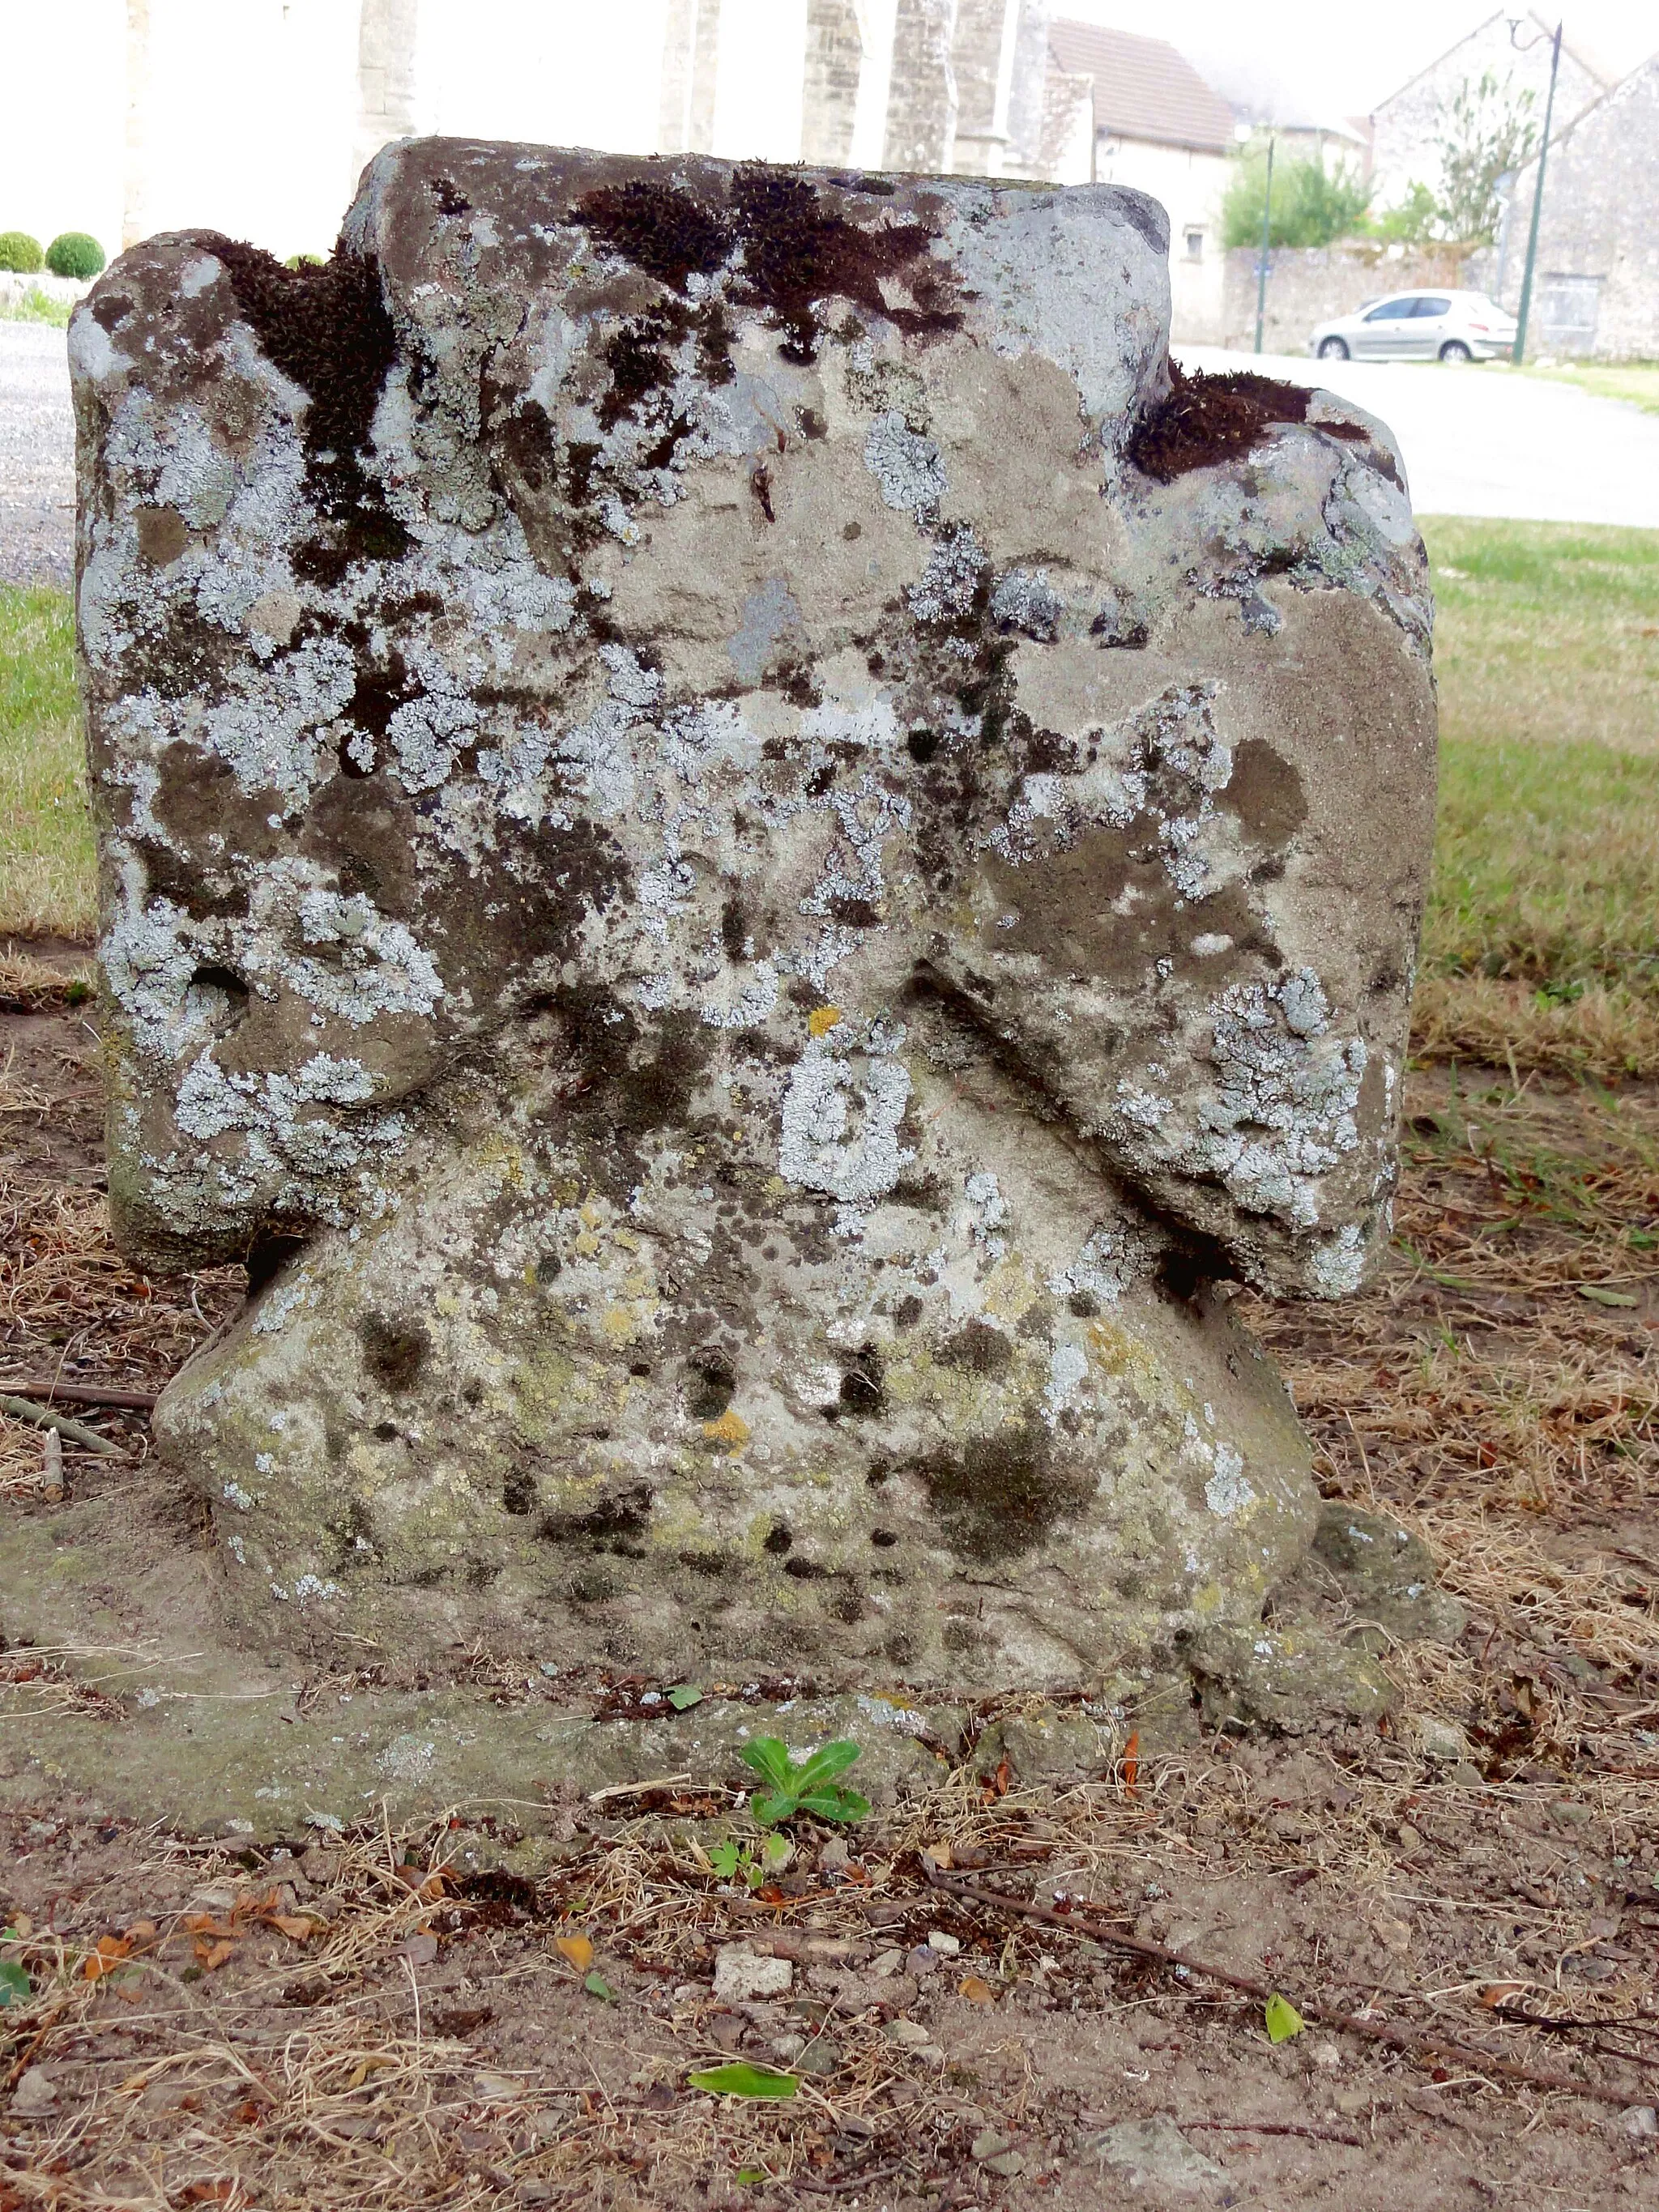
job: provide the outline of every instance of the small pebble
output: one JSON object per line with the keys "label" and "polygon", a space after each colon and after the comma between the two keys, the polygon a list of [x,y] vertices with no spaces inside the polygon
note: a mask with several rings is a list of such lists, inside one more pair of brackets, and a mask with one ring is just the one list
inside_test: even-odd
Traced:
{"label": "small pebble", "polygon": [[35,2066],[27,2069],[20,2078],[11,2096],[10,2109],[14,2116],[27,2118],[43,2115],[52,2110],[57,2101],[57,2091],[51,2076],[43,2067]]}
{"label": "small pebble", "polygon": [[934,1953],[948,1957],[958,1955],[962,1948],[960,1940],[949,1933],[938,1929],[929,1931],[927,1940],[927,1948]]}
{"label": "small pebble", "polygon": [[787,1992],[793,1984],[793,1969],[791,1961],[758,1954],[742,1943],[721,1947],[716,1954],[713,1995],[727,2004],[776,1997]]}

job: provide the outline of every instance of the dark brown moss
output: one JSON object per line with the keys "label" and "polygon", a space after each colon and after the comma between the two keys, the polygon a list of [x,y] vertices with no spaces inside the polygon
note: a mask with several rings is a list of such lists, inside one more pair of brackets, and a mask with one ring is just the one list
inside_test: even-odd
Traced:
{"label": "dark brown moss", "polygon": [[[1127,457],[1141,472],[1164,483],[1197,468],[1211,465],[1252,451],[1274,425],[1304,423],[1312,394],[1309,389],[1245,371],[1188,374],[1171,360],[1169,394],[1144,414],[1125,447]],[[1317,427],[1328,434],[1347,441],[1365,442],[1368,434],[1357,424],[1327,422]]]}
{"label": "dark brown moss", "polygon": [[601,242],[665,286],[683,293],[690,273],[711,274],[725,263],[734,243],[726,216],[680,186],[652,178],[598,189],[583,197],[574,210],[574,218]]}
{"label": "dark brown moss", "polygon": [[272,255],[250,244],[210,235],[207,242],[228,270],[239,307],[270,362],[311,397],[304,433],[307,453],[352,454],[366,448],[376,405],[396,352],[396,332],[384,301],[378,267],[372,260],[337,251],[327,262],[289,270]]}
{"label": "dark brown moss", "polygon": [[[744,273],[738,296],[762,308],[790,333],[784,357],[806,362],[815,357],[821,332],[814,303],[831,298],[845,299],[917,336],[958,329],[963,319],[943,272],[934,270],[926,258],[934,234],[920,223],[862,225],[848,220],[842,205],[802,178],[756,164],[738,168],[732,180],[732,222],[744,246]],[[892,307],[883,291],[883,279],[905,278],[916,305]]]}
{"label": "dark brown moss", "polygon": [[[830,196],[804,179],[757,164],[736,171],[729,208],[715,207],[677,184],[641,179],[589,193],[576,205],[574,218],[605,244],[662,284],[683,295],[691,273],[710,274],[727,263],[740,244],[744,259],[734,296],[764,311],[788,332],[785,357],[803,362],[814,359],[822,333],[814,303],[831,298],[845,299],[915,335],[927,335],[960,327],[962,317],[947,276],[926,258],[933,234],[920,223],[864,225],[848,218],[841,195]],[[915,305],[895,307],[884,294],[883,280],[903,276]],[[703,343],[728,368],[723,325],[716,345],[713,331]]]}

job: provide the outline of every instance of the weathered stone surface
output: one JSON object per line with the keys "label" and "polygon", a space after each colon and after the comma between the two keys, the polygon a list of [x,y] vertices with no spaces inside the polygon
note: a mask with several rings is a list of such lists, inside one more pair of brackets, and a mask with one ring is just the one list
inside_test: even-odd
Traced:
{"label": "weathered stone surface", "polygon": [[71,328],[81,448],[80,616],[112,1010],[112,1197],[126,1246],[153,1266],[250,1255],[248,1311],[168,1389],[156,1422],[168,1462],[211,1507],[231,1621],[263,1645],[367,1634],[407,1652],[466,1638],[682,1677],[782,1657],[829,1680],[1052,1686],[1156,1662],[1200,1632],[1249,1629],[1315,1530],[1304,1443],[1272,1368],[1229,1316],[1224,1277],[1314,1296],[1353,1288],[1386,1214],[1405,1023],[1433,797],[1426,572],[1387,433],[1321,395],[1170,387],[1163,214],[1135,194],[779,173],[434,141],[393,147],[372,165],[331,265],[293,273],[210,234],[153,239],[107,271]]}

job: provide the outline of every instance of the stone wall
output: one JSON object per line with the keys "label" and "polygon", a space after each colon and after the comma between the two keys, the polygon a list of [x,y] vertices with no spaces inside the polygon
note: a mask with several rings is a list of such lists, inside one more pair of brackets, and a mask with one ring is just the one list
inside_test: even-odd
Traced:
{"label": "stone wall", "polygon": [[[1364,300],[1417,287],[1475,287],[1480,281],[1468,258],[1449,250],[1408,251],[1358,243],[1346,243],[1326,248],[1276,249],[1271,256],[1263,343],[1266,352],[1297,355],[1307,352],[1310,331],[1318,323],[1357,309]],[[1226,252],[1222,343],[1231,348],[1249,349],[1255,343],[1259,251],[1246,246]]]}
{"label": "stone wall", "polygon": [[801,156],[805,162],[838,165],[851,161],[861,72],[865,64],[864,41],[855,0],[808,0]]}
{"label": "stone wall", "polygon": [[[1659,200],[1659,60],[1658,55],[1618,85],[1553,146],[1548,159],[1528,354],[1620,359],[1659,357],[1659,238],[1653,215]],[[1535,163],[1524,173],[1507,216],[1498,282],[1504,306],[1518,307],[1537,171]]]}

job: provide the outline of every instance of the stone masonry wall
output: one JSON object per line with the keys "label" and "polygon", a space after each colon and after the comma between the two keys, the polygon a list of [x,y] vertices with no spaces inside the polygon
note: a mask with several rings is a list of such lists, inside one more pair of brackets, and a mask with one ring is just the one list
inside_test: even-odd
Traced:
{"label": "stone masonry wall", "polygon": [[[1356,310],[1365,299],[1415,288],[1478,286],[1468,258],[1444,251],[1404,251],[1349,243],[1326,248],[1275,248],[1271,255],[1264,325],[1263,350],[1272,354],[1305,355],[1311,329],[1326,319]],[[1221,343],[1237,349],[1251,349],[1255,343],[1259,250],[1246,247],[1227,252]]]}

